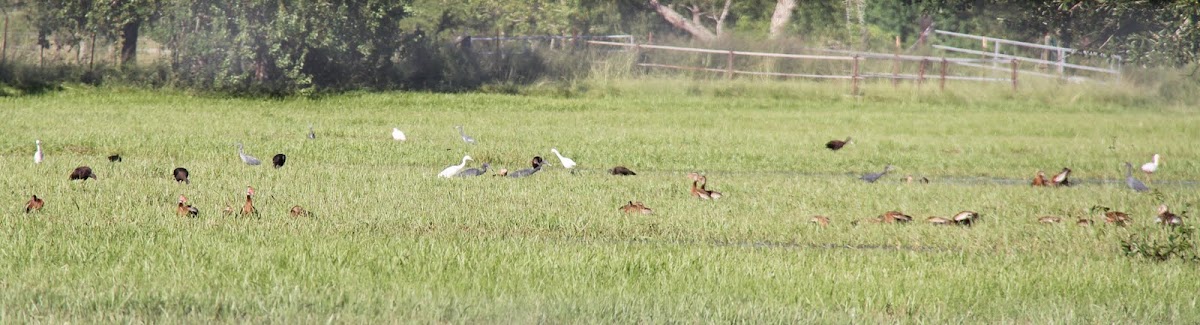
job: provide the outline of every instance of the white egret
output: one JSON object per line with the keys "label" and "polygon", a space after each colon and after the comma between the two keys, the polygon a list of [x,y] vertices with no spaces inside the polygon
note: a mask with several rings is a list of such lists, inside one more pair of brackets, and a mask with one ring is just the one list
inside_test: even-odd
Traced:
{"label": "white egret", "polygon": [[307,138],[310,139],[315,139],[316,137],[315,133],[313,129],[313,125],[311,124],[309,124],[309,133],[307,134]]}
{"label": "white egret", "polygon": [[248,165],[255,166],[261,164],[260,160],[252,156],[248,155],[244,153],[243,145],[241,143],[237,143],[238,153],[242,161]]}
{"label": "white egret", "polygon": [[406,141],[406,137],[404,133],[405,132],[403,132],[397,128],[393,128],[392,135],[393,139],[397,141]]}
{"label": "white egret", "polygon": [[36,147],[36,151],[34,155],[34,160],[35,164],[40,164],[44,159],[44,155],[40,139],[35,141]]}
{"label": "white egret", "polygon": [[458,165],[453,165],[446,168],[438,174],[438,177],[449,178],[455,176],[461,169],[465,167],[467,161],[473,160],[469,155],[462,157],[462,162]]}
{"label": "white egret", "polygon": [[552,148],[551,150],[560,160],[564,168],[569,169],[573,169],[576,165],[576,163],[571,159],[560,154],[560,153],[556,148]]}
{"label": "white egret", "polygon": [[1148,178],[1148,182],[1152,183],[1152,175],[1157,169],[1160,163],[1160,154],[1154,154],[1152,158],[1152,162],[1146,163],[1141,166],[1141,170],[1146,173]]}

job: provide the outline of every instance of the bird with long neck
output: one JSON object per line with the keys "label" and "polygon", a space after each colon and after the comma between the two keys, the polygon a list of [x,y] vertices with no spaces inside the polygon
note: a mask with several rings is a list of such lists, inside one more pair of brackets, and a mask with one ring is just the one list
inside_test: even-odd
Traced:
{"label": "bird with long neck", "polygon": [[690,191],[691,196],[704,200],[711,199],[711,197],[706,190],[701,189],[699,186],[700,179],[694,179]]}
{"label": "bird with long neck", "polygon": [[45,203],[43,199],[39,198],[36,195],[32,195],[32,197],[27,203],[25,210],[26,213],[29,213],[33,211],[40,211],[43,207]]}
{"label": "bird with long neck", "polygon": [[479,176],[485,174],[490,166],[490,163],[485,163],[479,168],[471,168],[463,170],[456,175],[458,177],[470,177]]}
{"label": "bird with long neck", "polygon": [[701,176],[701,186],[700,190],[705,192],[708,196],[710,198],[714,200],[721,198],[723,195],[722,193],[714,190],[707,190],[706,186],[707,182],[707,176]]}
{"label": "bird with long neck", "polygon": [[242,143],[237,143],[238,153],[240,158],[244,163],[248,165],[255,166],[261,164],[261,161],[255,157],[244,153],[244,149]]}
{"label": "bird with long neck", "polygon": [[465,167],[467,161],[473,160],[469,155],[462,157],[462,162],[458,165],[453,165],[446,168],[438,174],[438,177],[449,178],[454,176],[461,170]]}
{"label": "bird with long neck", "polygon": [[1125,162],[1125,167],[1126,171],[1125,175],[1125,179],[1127,186],[1137,192],[1144,192],[1149,191],[1149,188],[1140,181],[1132,176],[1132,164],[1128,162]]}
{"label": "bird with long neck", "polygon": [[564,168],[565,168],[574,172],[574,168],[576,165],[575,161],[569,158],[562,155],[556,148],[552,148],[551,150],[558,158],[562,164]]}
{"label": "bird with long neck", "polygon": [[241,213],[243,215],[248,215],[253,214],[257,215],[258,213],[256,209],[253,204],[252,196],[253,196],[255,192],[252,186],[247,186],[246,196],[246,200],[242,208]]}
{"label": "bird with long neck", "polygon": [[40,164],[44,159],[44,153],[42,148],[40,139],[36,140],[35,141],[36,149],[35,153],[33,157],[35,164]]}
{"label": "bird with long neck", "polygon": [[1166,204],[1161,204],[1157,210],[1158,213],[1156,217],[1155,222],[1167,226],[1177,226],[1182,225],[1182,217],[1171,212]]}
{"label": "bird with long neck", "polygon": [[463,126],[459,125],[455,126],[455,127],[458,131],[462,140],[466,143],[471,144],[475,144],[476,140],[472,137],[466,134],[465,133]]}
{"label": "bird with long neck", "polygon": [[534,174],[540,171],[546,163],[543,158],[539,156],[535,156],[531,161],[532,168],[523,169],[507,173],[507,176],[513,178],[520,178],[529,176]]}
{"label": "bird with long neck", "polygon": [[1152,175],[1158,168],[1160,164],[1160,155],[1155,153],[1152,157],[1152,161],[1144,164],[1141,166],[1141,170],[1147,175],[1147,182],[1152,184]]}
{"label": "bird with long neck", "polygon": [[871,173],[863,175],[863,176],[859,178],[869,183],[873,183],[894,169],[894,166],[889,164],[885,166],[884,170],[878,173]]}
{"label": "bird with long neck", "polygon": [[196,217],[198,214],[198,209],[187,203],[188,199],[184,195],[180,195],[178,201],[177,214],[181,216]]}

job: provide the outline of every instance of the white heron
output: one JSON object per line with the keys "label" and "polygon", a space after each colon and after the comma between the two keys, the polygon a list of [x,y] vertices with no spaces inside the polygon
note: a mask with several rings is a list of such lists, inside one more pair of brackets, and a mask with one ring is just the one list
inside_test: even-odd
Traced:
{"label": "white heron", "polygon": [[458,165],[453,165],[446,168],[439,173],[437,177],[448,178],[455,176],[461,169],[465,167],[467,161],[473,160],[469,155],[462,157],[462,162]]}
{"label": "white heron", "polygon": [[242,161],[248,165],[255,166],[261,164],[260,160],[252,156],[245,154],[243,148],[243,143],[237,143],[238,153]]}
{"label": "white heron", "polygon": [[476,142],[474,138],[466,134],[465,133],[463,126],[459,125],[455,126],[455,127],[458,131],[463,141],[470,144],[475,144]]}
{"label": "white heron", "polygon": [[392,135],[393,139],[397,141],[406,141],[406,135],[402,131],[397,128],[393,128]]}
{"label": "white heron", "polygon": [[36,140],[35,141],[36,147],[36,151],[33,157],[35,164],[40,164],[44,159],[44,155],[40,139]]}
{"label": "white heron", "polygon": [[308,125],[309,131],[306,138],[310,139],[315,139],[316,137],[315,133],[313,129],[313,125],[311,124]]}
{"label": "white heron", "polygon": [[1160,154],[1154,154],[1152,158],[1152,162],[1146,163],[1141,166],[1141,170],[1147,174],[1148,182],[1152,183],[1152,175],[1157,169],[1160,163]]}
{"label": "white heron", "polygon": [[571,159],[560,154],[560,153],[555,147],[550,150],[557,156],[564,168],[569,169],[573,171],[573,169],[577,164]]}

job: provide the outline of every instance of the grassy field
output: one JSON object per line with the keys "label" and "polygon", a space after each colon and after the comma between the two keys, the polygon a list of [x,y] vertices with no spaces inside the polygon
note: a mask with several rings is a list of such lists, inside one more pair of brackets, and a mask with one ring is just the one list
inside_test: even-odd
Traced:
{"label": "grassy field", "polygon": [[[653,80],[536,87],[516,95],[400,93],[342,95],[315,100],[222,99],[178,93],[115,89],[75,89],[34,97],[0,99],[0,192],[4,197],[0,220],[0,323],[49,322],[393,322],[600,323],[661,322],[846,323],[851,322],[1200,323],[1198,264],[1180,261],[1156,262],[1124,256],[1119,243],[1132,234],[1167,235],[1151,221],[1159,202],[1180,211],[1200,203],[1200,107],[1158,104],[1151,96],[1099,87],[1030,85],[1015,95],[1002,88],[932,90],[869,84],[863,97],[846,97],[844,85]],[[468,154],[497,168],[523,169],[534,154],[546,157],[556,165],[530,178],[438,179],[436,173]],[[850,223],[897,209],[921,219],[973,209],[983,220],[973,228]],[[1036,224],[1037,216],[1097,217],[1087,211],[1097,204],[1133,214],[1133,227]],[[1121,162],[1145,163],[1156,152],[1166,161],[1154,178],[1155,194],[1138,194],[1124,187]],[[1079,185],[1067,188],[1030,188],[1026,183],[1039,168],[1052,174],[1063,167],[1071,167]],[[689,198],[687,172],[707,173],[711,187],[727,195],[717,202]],[[225,205],[240,206],[246,186],[255,186],[259,218],[223,217]],[[234,143],[261,159],[285,152],[290,160],[282,169],[241,164]],[[177,217],[174,203],[184,193],[201,210],[199,219]],[[94,167],[99,179],[70,183],[67,174],[79,164]],[[629,200],[644,201],[654,215],[622,215],[616,209]],[[891,163],[900,168],[873,185],[856,177]],[[581,164],[575,175],[563,170],[549,150],[553,146]],[[32,193],[46,199],[45,210],[27,216],[22,208]],[[837,153],[823,149],[824,142],[850,135],[856,143]],[[175,184],[169,172],[180,165],[192,171],[192,185]],[[603,170],[622,164],[640,173],[632,177],[609,176]],[[47,161],[33,165],[34,139],[43,140]],[[463,144],[452,127],[461,123],[479,144]],[[286,211],[298,203],[316,216],[292,219]],[[834,220],[826,229],[807,222],[818,213]],[[392,126],[406,131],[409,140],[400,144],[389,137]],[[900,180],[906,175],[931,178],[930,184],[907,184]],[[309,123],[316,125],[317,140],[305,139]],[[108,163],[109,154],[122,154],[124,162]]]}

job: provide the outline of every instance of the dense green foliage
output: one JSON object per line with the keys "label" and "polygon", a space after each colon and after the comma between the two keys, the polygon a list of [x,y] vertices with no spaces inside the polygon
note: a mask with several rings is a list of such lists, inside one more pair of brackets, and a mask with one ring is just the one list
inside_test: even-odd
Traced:
{"label": "dense green foliage", "polygon": [[[233,322],[264,322],[629,323],[634,322],[875,323],[1193,323],[1199,320],[1197,264],[1176,259],[1159,262],[1127,257],[1121,245],[1133,235],[1160,239],[1175,233],[1150,223],[1156,206],[1164,202],[1181,211],[1200,202],[1195,181],[1200,178],[1199,116],[1195,105],[1158,105],[1136,90],[1046,85],[1014,96],[1005,88],[951,87],[946,93],[880,84],[867,86],[862,97],[846,97],[844,85],[822,83],[696,82],[681,80],[587,83],[564,89],[526,88],[522,95],[402,93],[350,94],[311,100],[220,99],[157,91],[82,88],[37,96],[0,99],[0,182],[6,208],[0,212],[0,322]],[[533,154],[548,157],[555,166],[530,178],[437,179],[434,174],[468,154],[497,168],[524,168]],[[921,219],[975,209],[984,219],[972,228],[852,223],[895,208]],[[1166,161],[1151,185],[1162,195],[1139,194],[1124,188],[1118,166],[1124,161],[1143,162],[1160,152]],[[1032,189],[1026,183],[1035,171],[1072,167],[1077,187]],[[687,171],[706,172],[710,187],[726,194],[719,202],[689,198]],[[284,168],[244,166],[236,156],[236,141],[261,159],[282,152],[291,158]],[[259,218],[222,217],[221,208],[241,205],[247,185],[256,187]],[[1131,213],[1135,223],[1126,229],[1107,225],[1086,210],[1096,204]],[[1041,215],[1093,218],[1095,227],[1036,224]],[[874,185],[855,177],[891,162],[901,168]],[[175,215],[176,198],[183,193],[201,212],[195,220]],[[644,201],[654,215],[622,215],[616,208],[630,200]],[[69,182],[66,174],[79,164],[94,167],[99,179]],[[567,173],[548,150],[554,146],[579,163],[579,172]],[[857,141],[837,153],[822,148],[824,141],[849,135]],[[46,199],[44,210],[27,215],[20,208],[32,193]],[[169,170],[181,166],[192,170],[192,184],[175,184]],[[616,177],[603,172],[616,164],[631,167],[638,176]],[[461,123],[479,144],[463,144],[452,127]],[[43,141],[47,161],[33,165],[34,139]],[[298,203],[316,216],[292,219],[285,211]],[[833,218],[828,229],[807,222],[815,213]],[[905,174],[931,178],[930,184],[904,184]],[[389,138],[392,126],[409,134],[403,144]],[[315,125],[316,140],[305,139],[309,122]],[[124,162],[109,163],[109,154],[122,154]]]}

